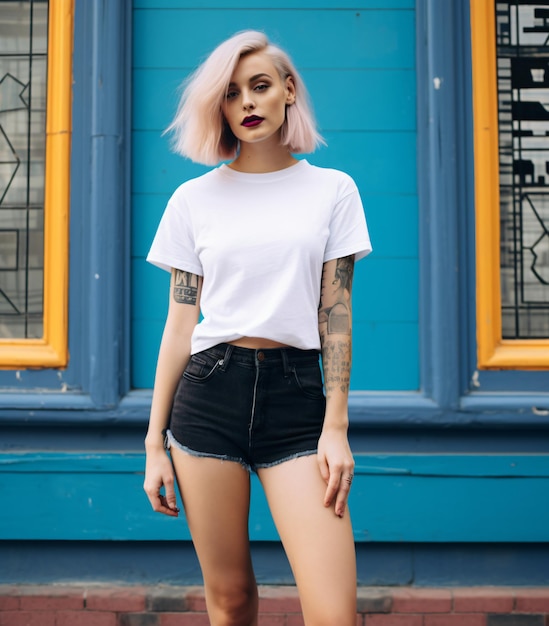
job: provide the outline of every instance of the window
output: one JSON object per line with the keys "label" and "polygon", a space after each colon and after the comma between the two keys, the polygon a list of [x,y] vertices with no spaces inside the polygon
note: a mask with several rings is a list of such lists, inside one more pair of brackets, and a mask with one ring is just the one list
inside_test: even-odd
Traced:
{"label": "window", "polygon": [[0,368],[35,367],[61,367],[67,364],[68,233],[72,27],[72,2],[65,0],[3,2],[0,17]]}
{"label": "window", "polygon": [[491,0],[473,0],[471,4],[472,29],[475,144],[475,166],[477,249],[477,331],[479,368],[545,369],[549,367],[549,32],[549,0],[540,1],[510,0],[503,2]]}

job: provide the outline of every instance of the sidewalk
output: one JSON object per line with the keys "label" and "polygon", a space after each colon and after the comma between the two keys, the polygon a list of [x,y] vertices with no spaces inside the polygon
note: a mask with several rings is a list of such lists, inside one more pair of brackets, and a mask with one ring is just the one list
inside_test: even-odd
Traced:
{"label": "sidewalk", "polygon": [[[132,587],[99,585],[56,585],[39,586],[9,585],[0,586],[0,626],[209,626],[202,587]],[[465,588],[359,587],[357,626],[549,626],[549,588],[525,588],[485,587]],[[297,594],[294,587],[262,586],[260,590],[260,626],[303,626]]]}

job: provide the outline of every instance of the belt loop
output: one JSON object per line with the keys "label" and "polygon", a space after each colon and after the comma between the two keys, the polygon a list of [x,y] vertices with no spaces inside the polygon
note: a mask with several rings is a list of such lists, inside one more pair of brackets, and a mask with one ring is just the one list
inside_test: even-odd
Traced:
{"label": "belt loop", "polygon": [[225,371],[229,363],[232,354],[234,349],[234,347],[232,344],[228,344],[223,358],[223,362],[220,368],[221,371]]}
{"label": "belt loop", "polygon": [[289,378],[288,377],[291,372],[291,368],[290,365],[287,351],[285,348],[281,348],[281,355],[283,364],[284,376],[285,378]]}

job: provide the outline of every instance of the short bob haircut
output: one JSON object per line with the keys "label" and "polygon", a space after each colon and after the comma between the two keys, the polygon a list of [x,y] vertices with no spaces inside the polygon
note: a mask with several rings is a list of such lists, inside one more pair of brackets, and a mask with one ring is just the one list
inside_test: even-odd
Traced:
{"label": "short bob haircut", "polygon": [[295,153],[309,153],[324,141],[317,131],[305,86],[288,55],[281,49],[271,44],[264,33],[250,30],[238,33],[219,45],[188,79],[182,84],[183,92],[175,118],[165,132],[173,132],[173,145],[175,152],[196,162],[206,165],[216,165],[221,161],[236,158],[239,142],[232,132],[222,113],[221,107],[233,73],[240,59],[250,53],[264,51],[269,55],[283,82],[289,75],[293,78],[296,94],[295,103],[287,106],[286,117],[281,133],[281,143]]}

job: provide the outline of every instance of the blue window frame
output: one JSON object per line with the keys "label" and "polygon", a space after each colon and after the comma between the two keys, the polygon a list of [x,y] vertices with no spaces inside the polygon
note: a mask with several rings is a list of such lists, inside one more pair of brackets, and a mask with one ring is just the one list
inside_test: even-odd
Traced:
{"label": "blue window frame", "polygon": [[63,409],[67,419],[79,419],[88,411],[115,408],[128,390],[128,314],[129,282],[128,278],[129,204],[128,197],[129,165],[130,75],[128,71],[131,28],[131,1],[107,3],[94,1],[75,3],[73,66],[73,128],[71,166],[70,280],[69,285],[69,362],[66,369],[25,369],[0,372],[1,401],[0,416],[10,420],[32,414],[40,421],[53,411]]}

